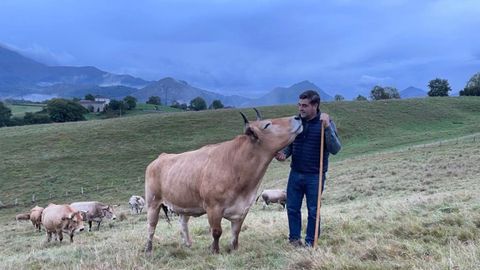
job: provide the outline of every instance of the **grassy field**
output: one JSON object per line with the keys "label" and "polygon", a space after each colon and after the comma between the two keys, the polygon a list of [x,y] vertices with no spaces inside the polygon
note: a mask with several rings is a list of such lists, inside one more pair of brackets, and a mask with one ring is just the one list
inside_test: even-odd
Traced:
{"label": "grassy field", "polygon": [[11,104],[7,104],[7,105],[12,111],[12,116],[21,117],[23,117],[26,112],[37,112],[42,110],[45,105],[46,104],[21,104],[15,105]]}
{"label": "grassy field", "polygon": [[[1,250],[0,268],[82,268],[191,269],[231,268],[332,269],[479,269],[480,188],[479,177],[480,137],[456,138],[480,132],[480,98],[466,98],[440,98],[370,102],[340,102],[323,104],[322,110],[331,114],[338,126],[343,146],[341,153],[332,160],[322,212],[324,227],[319,250],[292,249],[286,242],[288,232],[285,212],[273,207],[264,211],[260,205],[254,207],[247,217],[240,239],[240,250],[232,254],[225,253],[230,234],[226,222],[221,243],[222,255],[210,255],[207,249],[210,239],[206,217],[193,219],[191,223],[194,246],[190,249],[181,247],[176,223],[171,227],[162,221],[156,231],[161,240],[154,243],[154,256],[146,259],[142,251],[146,234],[145,215],[131,216],[125,207],[131,194],[143,194],[143,175],[146,165],[161,152],[181,152],[233,138],[242,132],[243,122],[237,110],[152,114],[121,118],[72,123],[0,128],[0,201],[10,206],[17,198],[18,206],[0,209],[0,241],[6,248]],[[40,205],[92,199],[121,204],[118,210],[126,219],[102,227],[103,232],[81,233],[74,244],[44,244],[44,234],[33,233],[31,225],[12,222],[14,214],[29,209],[33,193]],[[290,164],[273,161],[260,188],[285,187]],[[295,106],[260,107],[266,118],[292,115],[297,112]],[[250,109],[242,109],[252,120],[255,113]],[[439,144],[439,140],[454,139],[449,142]]]}
{"label": "grassy field", "polygon": [[[116,209],[119,221],[105,223],[100,231],[86,232],[77,235],[74,243],[45,243],[45,233],[33,232],[33,226],[26,222],[17,224],[13,219],[13,214],[0,216],[0,241],[4,247],[1,251],[0,269],[220,269],[478,269],[480,265],[480,187],[479,179],[480,142],[469,139],[402,149],[390,152],[353,157],[332,163],[322,204],[322,235],[317,249],[293,248],[287,243],[288,227],[285,211],[278,206],[272,205],[263,210],[261,204],[254,205],[246,218],[240,238],[240,249],[232,253],[226,252],[230,237],[229,222],[223,221],[224,232],[221,239],[221,253],[213,256],[208,249],[211,239],[205,217],[191,219],[190,228],[194,243],[191,249],[181,246],[179,229],[175,221],[170,227],[165,220],[161,219],[157,228],[158,240],[154,241],[153,257],[146,257],[143,252],[146,235],[146,214],[130,215],[125,204]],[[285,186],[286,178],[277,179],[275,175],[279,173],[285,177],[288,172],[288,164],[276,162],[267,173],[267,178],[276,179],[263,183],[269,187]],[[303,214],[304,227],[306,222],[306,210]]]}

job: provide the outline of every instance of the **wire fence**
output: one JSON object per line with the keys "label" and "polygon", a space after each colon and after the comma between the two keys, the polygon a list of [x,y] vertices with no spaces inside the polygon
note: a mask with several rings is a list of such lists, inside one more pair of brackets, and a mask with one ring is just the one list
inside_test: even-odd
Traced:
{"label": "wire fence", "polygon": [[[79,186],[74,189],[75,190],[70,189],[63,192],[50,192],[46,194],[31,193],[31,195],[24,195],[16,197],[7,201],[2,201],[0,197],[0,209],[33,207],[36,205],[45,206],[54,201],[59,201],[69,203],[76,199],[90,199],[106,193],[119,192],[125,193],[132,192],[132,190],[128,188],[134,184],[138,185],[144,183],[144,177],[138,177],[135,179],[125,179],[119,182],[115,182],[111,181],[110,184],[104,185],[97,185],[93,187]],[[131,193],[131,195],[140,195]],[[129,197],[125,199],[128,201]]]}

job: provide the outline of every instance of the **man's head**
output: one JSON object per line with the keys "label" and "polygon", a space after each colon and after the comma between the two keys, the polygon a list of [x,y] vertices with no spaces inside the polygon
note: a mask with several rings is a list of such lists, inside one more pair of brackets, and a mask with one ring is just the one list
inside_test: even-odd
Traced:
{"label": "man's head", "polygon": [[298,108],[300,115],[303,119],[309,120],[315,117],[318,112],[319,112],[320,98],[319,94],[316,91],[312,90],[308,90],[299,95],[299,99]]}

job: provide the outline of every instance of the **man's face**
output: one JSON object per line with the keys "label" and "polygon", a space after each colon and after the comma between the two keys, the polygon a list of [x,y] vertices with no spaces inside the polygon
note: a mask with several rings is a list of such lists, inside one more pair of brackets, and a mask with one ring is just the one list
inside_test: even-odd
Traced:
{"label": "man's face", "polygon": [[300,115],[303,119],[309,120],[315,117],[317,113],[317,106],[316,104],[314,105],[311,104],[309,99],[300,99],[298,104],[298,108]]}

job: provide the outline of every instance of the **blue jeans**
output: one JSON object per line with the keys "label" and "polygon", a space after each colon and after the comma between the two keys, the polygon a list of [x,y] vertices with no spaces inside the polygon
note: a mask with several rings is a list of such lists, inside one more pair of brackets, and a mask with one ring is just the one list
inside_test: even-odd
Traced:
{"label": "blue jeans", "polygon": [[[309,174],[301,173],[291,170],[289,177],[287,188],[287,211],[289,226],[289,241],[298,240],[301,238],[301,229],[302,223],[301,212],[302,202],[305,194],[308,212],[308,218],[305,241],[305,245],[313,245],[315,230],[316,217],[318,197],[318,190],[319,174]],[[322,193],[323,193],[325,181],[325,172],[322,178]],[[320,236],[320,227],[318,232]]]}

